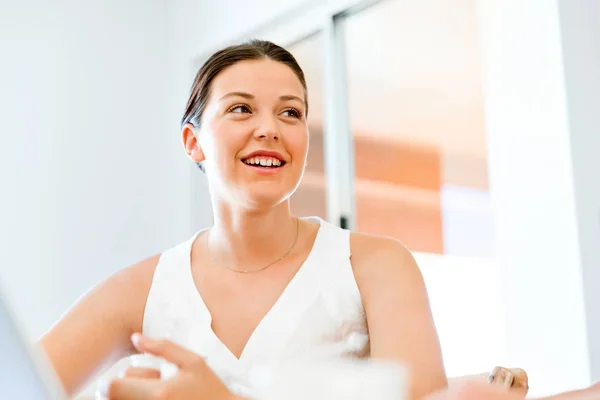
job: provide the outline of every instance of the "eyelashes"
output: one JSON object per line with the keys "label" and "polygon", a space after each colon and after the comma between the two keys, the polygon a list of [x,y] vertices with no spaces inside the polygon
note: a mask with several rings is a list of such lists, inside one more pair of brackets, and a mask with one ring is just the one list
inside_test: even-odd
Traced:
{"label": "eyelashes", "polygon": [[294,108],[289,108],[285,110],[284,109],[284,113],[289,113],[293,114],[291,116],[295,118],[300,119],[302,118],[302,113],[298,110]]}
{"label": "eyelashes", "polygon": [[[240,114],[248,114],[252,113],[251,108],[246,104],[236,104],[227,109],[227,113]],[[293,107],[290,107],[283,110],[281,114],[284,114],[284,116],[293,118],[301,120],[304,114],[299,110]]]}
{"label": "eyelashes", "polygon": [[[250,107],[244,104],[237,104],[235,105],[234,105],[227,110],[228,113],[249,113],[251,112]],[[239,110],[238,109],[243,111],[240,112],[234,110]]]}

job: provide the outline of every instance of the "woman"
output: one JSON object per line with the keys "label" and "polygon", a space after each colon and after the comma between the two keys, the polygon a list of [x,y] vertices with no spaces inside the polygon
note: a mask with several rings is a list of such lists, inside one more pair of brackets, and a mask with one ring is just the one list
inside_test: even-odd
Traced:
{"label": "woman", "polygon": [[215,387],[202,398],[216,399],[251,395],[252,389],[247,377],[253,365],[276,365],[302,358],[327,354],[397,360],[410,368],[412,377],[410,399],[420,399],[447,386],[440,348],[422,276],[410,252],[397,240],[343,230],[316,218],[298,218],[290,212],[290,198],[302,179],[309,147],[307,90],[304,74],[291,53],[267,41],[253,41],[246,44],[229,47],[214,54],[197,73],[182,123],[182,142],[188,157],[206,171],[213,207],[214,225],[175,247],[122,270],[89,292],[43,337],[41,341],[68,393],[74,393],[104,365],[136,351],[129,339],[135,331],[154,338],[167,338],[205,357]]}

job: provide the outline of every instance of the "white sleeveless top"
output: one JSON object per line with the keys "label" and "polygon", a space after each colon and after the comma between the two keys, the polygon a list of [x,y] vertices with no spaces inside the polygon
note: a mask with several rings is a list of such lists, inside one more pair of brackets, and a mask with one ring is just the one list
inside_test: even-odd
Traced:
{"label": "white sleeveless top", "polygon": [[253,396],[255,390],[252,375],[254,368],[276,368],[285,364],[322,357],[367,357],[369,353],[369,342],[365,313],[350,261],[350,232],[332,225],[317,218],[320,226],[312,249],[304,263],[273,306],[260,322],[250,337],[239,359],[235,357],[213,332],[211,326],[212,318],[196,287],[192,276],[190,257],[192,244],[200,232],[185,242],[163,253],[158,263],[146,304],[143,322],[143,334],[155,338],[167,338],[205,357],[207,363],[232,392],[242,396]]}

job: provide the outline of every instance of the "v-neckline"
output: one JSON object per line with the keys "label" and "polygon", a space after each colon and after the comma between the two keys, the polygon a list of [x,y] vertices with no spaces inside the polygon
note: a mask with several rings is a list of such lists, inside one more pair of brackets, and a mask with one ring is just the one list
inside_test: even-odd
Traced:
{"label": "v-neckline", "polygon": [[[278,342],[282,345],[286,342],[286,338],[296,328],[294,324],[297,319],[295,313],[301,312],[301,308],[307,307],[310,303],[308,290],[317,295],[317,284],[302,285],[301,282],[309,280],[312,271],[317,263],[313,260],[322,241],[324,221],[319,218],[312,217],[306,219],[312,219],[317,221],[319,225],[316,235],[309,253],[299,268],[287,284],[282,292],[266,313],[259,321],[248,338],[238,358],[224,342],[217,336],[212,327],[213,318],[197,286],[192,272],[191,251],[193,244],[201,233],[208,229],[199,231],[191,240],[189,256],[187,258],[187,268],[193,292],[193,299],[197,300],[202,311],[206,317],[206,321],[202,321],[203,329],[210,338],[211,342],[209,347],[213,352],[219,349],[230,359],[236,363],[243,363],[254,351],[253,343],[260,339],[260,332],[266,330],[279,313],[281,320],[277,333],[279,337],[275,338],[269,337],[269,343],[274,345]],[[302,289],[302,301],[294,301],[293,296]],[[284,306],[288,308],[285,312],[277,312]],[[215,354],[206,354],[207,357]],[[261,349],[262,353],[266,349]]]}

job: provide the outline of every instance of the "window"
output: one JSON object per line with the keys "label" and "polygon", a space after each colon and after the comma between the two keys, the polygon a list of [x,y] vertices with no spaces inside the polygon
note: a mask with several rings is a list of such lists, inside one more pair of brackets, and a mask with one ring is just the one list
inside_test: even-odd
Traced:
{"label": "window", "polygon": [[475,2],[471,0],[446,1],[440,0],[406,1],[387,0],[342,19],[345,47],[349,118],[354,147],[356,230],[399,238],[413,251],[464,256],[489,256],[493,255],[492,218],[488,189],[483,97],[476,28]]}
{"label": "window", "polygon": [[297,60],[304,72],[307,80],[309,109],[308,122],[310,137],[310,148],[304,177],[298,189],[291,199],[292,213],[301,216],[316,216],[326,219],[327,211],[324,166],[325,155],[324,151],[323,102],[323,33],[318,33],[287,47]]}

